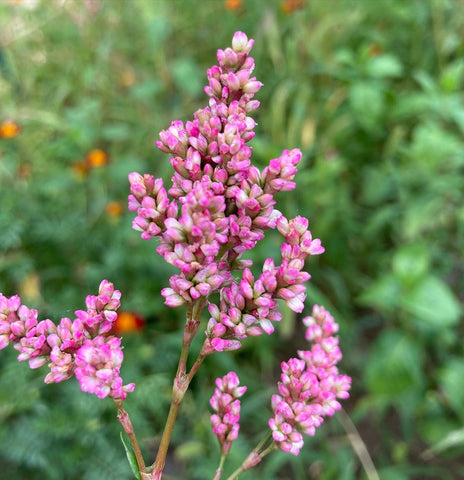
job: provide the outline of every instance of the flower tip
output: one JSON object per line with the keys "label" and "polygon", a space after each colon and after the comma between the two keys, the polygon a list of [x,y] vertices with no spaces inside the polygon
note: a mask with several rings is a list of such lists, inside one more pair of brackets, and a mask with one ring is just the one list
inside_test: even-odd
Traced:
{"label": "flower tip", "polygon": [[232,41],[232,46],[235,51],[242,51],[246,46],[248,42],[248,38],[246,34],[245,33],[241,31],[237,31],[236,33],[235,31]]}
{"label": "flower tip", "polygon": [[123,387],[123,390],[128,393],[129,392],[133,392],[135,388],[135,382],[134,384],[133,382],[128,384]]}
{"label": "flower tip", "polygon": [[234,51],[239,52],[244,52],[248,54],[250,51],[254,43],[254,40],[252,39],[249,40],[247,36],[244,32],[240,31],[236,31],[234,35],[232,41],[232,47]]}
{"label": "flower tip", "polygon": [[143,181],[143,177],[138,173],[136,172],[132,172],[128,174],[128,177],[129,181],[132,185],[134,183],[138,183],[142,181]]}

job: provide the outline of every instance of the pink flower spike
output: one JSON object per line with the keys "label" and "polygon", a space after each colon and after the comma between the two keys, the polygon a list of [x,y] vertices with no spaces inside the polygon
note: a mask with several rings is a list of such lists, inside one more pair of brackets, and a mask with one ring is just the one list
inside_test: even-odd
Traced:
{"label": "pink flower spike", "polygon": [[351,378],[345,375],[338,375],[337,363],[341,358],[341,353],[338,346],[338,338],[331,335],[339,329],[329,312],[322,307],[315,305],[311,317],[304,317],[303,322],[307,329],[306,338],[313,342],[311,349],[306,351],[298,351],[300,359],[292,358],[287,362],[282,362],[281,367],[282,371],[281,380],[278,384],[279,395],[273,395],[271,400],[274,416],[268,421],[274,441],[279,449],[297,455],[303,445],[303,434],[314,435],[317,427],[321,425],[325,416],[332,416],[341,406],[337,399],[348,398],[351,384]]}
{"label": "pink flower spike", "polygon": [[247,386],[239,386],[239,380],[236,372],[230,372],[222,378],[216,378],[216,388],[214,393],[210,400],[211,407],[217,412],[211,415],[211,423],[213,432],[217,437],[221,447],[221,451],[222,455],[226,455],[230,449],[232,441],[236,439],[239,431],[240,407],[240,400],[237,400],[246,392]]}

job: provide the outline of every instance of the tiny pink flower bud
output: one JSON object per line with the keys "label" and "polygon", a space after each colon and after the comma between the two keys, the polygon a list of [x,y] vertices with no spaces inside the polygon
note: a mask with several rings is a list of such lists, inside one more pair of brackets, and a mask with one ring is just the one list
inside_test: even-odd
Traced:
{"label": "tiny pink flower bud", "polygon": [[255,81],[251,80],[244,85],[243,85],[242,89],[245,93],[250,94],[254,94],[258,92],[263,85],[261,82],[254,80]]}
{"label": "tiny pink flower bud", "polygon": [[226,78],[227,84],[229,86],[230,90],[240,90],[241,86],[241,83],[239,77],[232,72],[229,72]]}
{"label": "tiny pink flower bud", "polygon": [[165,298],[165,304],[170,307],[177,307],[183,305],[185,302],[184,298],[177,294],[176,294],[172,288],[164,288],[161,292],[161,293]]}
{"label": "tiny pink flower bud", "polygon": [[[250,41],[249,41],[247,36],[244,32],[238,31],[236,33],[235,31],[232,41],[232,47],[235,51],[240,52],[245,51],[243,52],[249,53],[253,44],[252,42],[250,46]],[[246,51],[247,49],[248,47],[248,51]]]}

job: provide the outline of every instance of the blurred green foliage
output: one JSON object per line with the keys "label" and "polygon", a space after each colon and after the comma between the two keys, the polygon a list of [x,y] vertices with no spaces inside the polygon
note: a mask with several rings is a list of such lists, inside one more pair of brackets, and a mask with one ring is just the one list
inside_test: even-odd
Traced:
{"label": "blurred green foliage", "polygon": [[[0,139],[0,289],[6,296],[18,292],[29,306],[38,308],[42,317],[56,319],[82,307],[86,294],[95,292],[102,277],[111,280],[123,293],[122,310],[140,312],[149,321],[143,333],[126,334],[123,378],[138,385],[126,402],[149,462],[158,443],[169,401],[170,379],[176,368],[183,311],[165,309],[160,293],[173,270],[156,257],[154,242],[144,242],[130,227],[133,215],[124,208],[128,192],[127,174],[133,170],[170,178],[168,158],[153,148],[157,133],[175,119],[188,120],[207,100],[201,89],[218,48],[229,46],[234,30],[242,30],[255,40],[256,75],[265,85],[259,93],[258,134],[252,143],[255,161],[262,166],[286,148],[300,147],[304,154],[294,193],[280,196],[278,206],[287,216],[308,215],[314,236],[320,237],[328,251],[308,266],[311,276],[309,302],[323,302],[340,323],[345,372],[353,376],[352,398],[346,407],[382,479],[464,478],[464,380],[463,316],[464,266],[464,41],[464,2],[453,0],[309,0],[300,2],[247,0],[235,2],[174,0],[54,1],[6,1],[0,4],[0,121],[12,120],[22,127],[18,137]],[[0,357],[0,468],[5,478],[56,479],[131,478],[112,404],[79,392],[76,382],[50,386],[41,384],[42,374],[14,361],[15,351],[2,351]],[[228,463],[232,469],[257,442],[270,414],[266,409],[278,375],[278,365],[301,347],[301,327],[286,311],[282,327],[274,337],[251,339],[239,353],[212,356],[200,371],[183,405],[167,467],[171,478],[212,478],[219,451],[209,429],[208,397],[212,394],[214,377],[236,368],[249,390],[243,400],[242,430]],[[350,480],[368,478],[350,441],[357,437],[340,415],[323,425],[296,459],[278,452],[251,474],[268,479]],[[252,255],[257,264],[279,247],[272,234]],[[91,162],[91,151],[100,148],[107,156],[100,167]]]}

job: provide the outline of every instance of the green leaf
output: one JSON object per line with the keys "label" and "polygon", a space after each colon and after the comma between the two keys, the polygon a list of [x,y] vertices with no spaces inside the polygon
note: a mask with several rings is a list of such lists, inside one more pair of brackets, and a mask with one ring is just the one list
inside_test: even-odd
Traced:
{"label": "green leaf", "polygon": [[360,82],[353,84],[350,90],[349,97],[351,107],[356,118],[363,127],[370,131],[378,127],[385,108],[383,92],[379,86],[371,82]]}
{"label": "green leaf", "polygon": [[123,123],[112,123],[106,125],[102,127],[101,135],[104,139],[112,142],[117,141],[127,140],[130,136],[131,133],[129,124]]}
{"label": "green leaf", "polygon": [[390,397],[394,397],[398,395],[415,392],[420,389],[423,382],[422,361],[421,349],[414,339],[409,337],[399,330],[389,330],[383,332],[378,338],[373,346],[371,356],[369,360],[366,364],[365,377],[366,385],[370,392],[376,395],[385,395]]}
{"label": "green leaf", "polygon": [[134,475],[137,480],[141,480],[141,476],[138,467],[137,463],[136,458],[131,445],[127,440],[124,435],[123,432],[120,432],[120,437],[124,447],[129,464]]}
{"label": "green leaf", "polygon": [[161,83],[157,78],[149,80],[142,83],[133,85],[130,88],[130,94],[133,99],[144,101],[153,100],[162,89],[163,88]]}
{"label": "green leaf", "polygon": [[391,312],[398,306],[401,289],[400,285],[395,277],[390,274],[385,274],[375,281],[360,295],[359,300],[361,303],[378,309],[383,312]]}
{"label": "green leaf", "polygon": [[390,176],[377,166],[370,168],[368,167],[365,169],[363,185],[362,184],[363,192],[362,190],[363,200],[369,205],[377,205],[383,203],[390,196],[394,190],[394,185],[391,174]]}
{"label": "green leaf", "polygon": [[450,288],[441,280],[437,277],[430,275],[421,280],[412,290],[403,296],[402,305],[406,311],[423,321],[430,326],[436,328],[441,328],[454,325],[458,323],[461,311],[461,307]]}
{"label": "green leaf", "polygon": [[177,458],[181,461],[189,461],[197,457],[205,454],[205,448],[203,442],[192,440],[194,441],[188,441],[183,443],[183,444],[176,448],[175,453]]}
{"label": "green leaf", "polygon": [[409,156],[415,161],[420,170],[433,172],[442,171],[444,165],[461,165],[463,156],[462,143],[458,137],[445,129],[435,122],[429,122],[427,123],[421,123],[414,129],[412,142],[408,150]]}
{"label": "green leaf", "polygon": [[438,221],[442,224],[441,217],[443,214],[442,203],[441,199],[430,195],[416,195],[410,202],[407,209],[404,213],[404,218],[401,223],[401,227],[405,240],[415,240],[419,238],[423,238],[424,234],[436,229]]}
{"label": "green leaf", "polygon": [[[440,407],[440,413],[434,414],[427,411],[427,415],[422,416],[421,422],[419,428],[420,435],[427,444],[431,445],[430,449],[423,453],[426,456],[433,456],[434,448],[440,444],[452,431],[456,430],[456,419],[446,418],[443,411],[443,407]],[[442,397],[442,392],[440,392],[441,397],[439,402],[443,404]]]}
{"label": "green leaf", "polygon": [[379,477],[383,480],[409,480],[410,476],[408,472],[404,471],[404,467],[399,467],[396,466],[392,467],[388,467],[380,469],[378,472]]}
{"label": "green leaf", "polygon": [[201,73],[198,66],[193,59],[187,58],[179,58],[172,62],[171,66],[173,78],[176,85],[179,90],[187,93],[192,96],[198,95],[201,91],[203,82]]}
{"label": "green leaf", "polygon": [[396,222],[398,217],[398,209],[396,205],[384,205],[380,208],[375,209],[375,212],[370,215],[364,228],[364,234],[367,241],[371,241],[373,240],[377,242],[379,237],[383,234],[383,231]]}
{"label": "green leaf", "polygon": [[446,66],[440,77],[440,84],[443,89],[448,92],[451,92],[462,89],[461,88],[464,75],[464,62],[461,58]]}
{"label": "green leaf", "polygon": [[434,78],[427,72],[423,70],[418,70],[413,76],[413,78],[417,81],[424,91],[428,92],[428,93],[436,91],[436,84]]}
{"label": "green leaf", "polygon": [[460,446],[464,445],[464,428],[458,430],[454,430],[450,432],[441,440],[435,444],[428,450],[425,453],[426,456],[430,453],[436,454],[442,452],[451,448]]}
{"label": "green leaf", "polygon": [[375,77],[400,77],[403,72],[403,67],[401,63],[396,56],[388,54],[384,54],[373,58],[367,66],[367,70],[369,74]]}
{"label": "green leaf", "polygon": [[450,404],[455,410],[459,414],[463,417],[462,409],[464,404],[464,360],[458,358],[450,360],[441,372],[440,377],[440,387],[447,398]]}
{"label": "green leaf", "polygon": [[415,118],[419,115],[430,110],[431,99],[428,94],[422,92],[410,91],[411,92],[406,92],[398,98],[398,102],[392,106],[389,112],[390,118],[394,120],[406,118]]}
{"label": "green leaf", "polygon": [[405,285],[411,285],[418,281],[427,271],[429,266],[429,256],[428,251],[422,244],[411,244],[403,247],[396,251],[393,258],[393,273],[398,280]]}
{"label": "green leaf", "polygon": [[[159,49],[166,40],[171,30],[171,26],[168,19],[161,15],[151,19],[147,25],[146,36],[151,48],[155,49]],[[154,12],[147,12],[147,16],[148,15],[152,16]],[[150,4],[151,3],[147,2],[148,9],[150,8]],[[157,1],[156,6],[160,5]]]}

